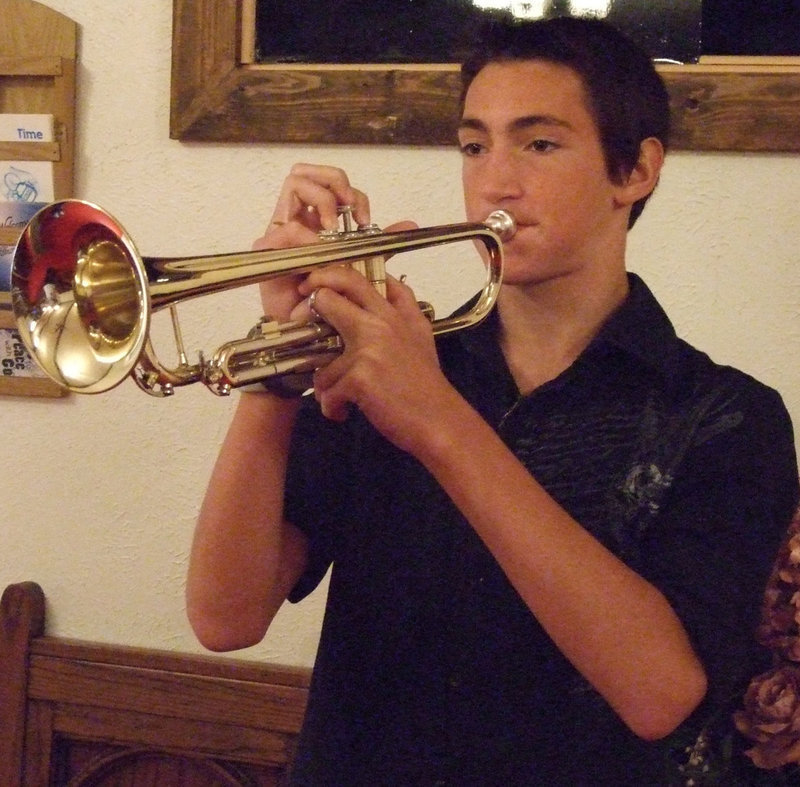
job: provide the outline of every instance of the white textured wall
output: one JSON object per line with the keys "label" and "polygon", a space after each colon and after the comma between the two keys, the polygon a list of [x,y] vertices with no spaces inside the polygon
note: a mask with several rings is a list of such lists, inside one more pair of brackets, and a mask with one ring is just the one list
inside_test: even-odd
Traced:
{"label": "white textured wall", "polygon": [[[39,581],[48,596],[48,631],[58,635],[180,650],[198,650],[183,613],[183,582],[194,519],[210,469],[234,405],[193,385],[165,401],[151,399],[127,382],[113,392],[97,397],[72,396],[61,401],[0,398],[0,426],[7,449],[7,465],[0,484],[4,513],[0,538],[0,586],[23,580]],[[451,150],[185,144],[168,139],[171,3],[167,0],[50,0],[49,6],[75,19],[81,27],[79,78],[77,195],[105,206],[127,227],[143,254],[162,255],[243,250],[261,230],[286,169],[297,159],[341,164],[372,197],[374,218],[383,225],[401,217],[431,224],[461,219],[457,153]],[[737,365],[779,389],[800,425],[800,269],[800,158],[794,156],[673,154],[661,186],[631,237],[631,267],[644,275],[671,314],[680,332],[720,361]],[[259,314],[255,294],[244,290],[213,301],[195,301],[183,311],[188,346],[203,347],[241,334]],[[246,655],[297,664],[311,664],[317,636],[321,594],[283,613],[264,643]]]}

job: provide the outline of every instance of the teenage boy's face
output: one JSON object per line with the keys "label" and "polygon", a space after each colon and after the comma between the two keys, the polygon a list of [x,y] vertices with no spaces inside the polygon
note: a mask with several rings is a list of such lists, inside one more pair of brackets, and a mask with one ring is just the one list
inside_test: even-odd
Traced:
{"label": "teenage boy's face", "polygon": [[627,214],[614,199],[619,187],[610,181],[596,125],[587,107],[583,85],[577,74],[568,67],[542,60],[490,63],[477,74],[467,91],[458,139],[463,158],[463,183],[468,221],[481,221],[495,208],[510,209],[518,223],[518,233],[506,247],[505,282],[510,284],[533,283],[569,273],[588,264],[602,264],[602,258],[618,257],[626,233]]}

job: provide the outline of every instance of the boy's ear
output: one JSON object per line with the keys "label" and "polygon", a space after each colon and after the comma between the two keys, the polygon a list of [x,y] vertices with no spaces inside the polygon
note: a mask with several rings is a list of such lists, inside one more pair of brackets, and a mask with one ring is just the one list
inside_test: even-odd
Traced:
{"label": "boy's ear", "polygon": [[655,188],[658,182],[663,164],[665,155],[664,147],[658,139],[651,137],[641,141],[638,161],[626,179],[620,184],[617,195],[618,205],[623,206],[631,205],[651,193]]}

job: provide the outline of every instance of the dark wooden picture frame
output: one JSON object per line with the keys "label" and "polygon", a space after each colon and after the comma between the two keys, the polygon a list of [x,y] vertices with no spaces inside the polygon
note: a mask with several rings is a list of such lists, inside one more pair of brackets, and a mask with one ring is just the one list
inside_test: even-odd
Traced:
{"label": "dark wooden picture frame", "polygon": [[[186,141],[439,146],[453,144],[459,83],[458,68],[454,65],[329,66],[323,65],[270,65],[253,63],[255,0],[174,0],[170,137]],[[703,60],[697,65],[659,65],[671,95],[674,120],[674,148],[682,150],[800,152],[800,58],[729,58]]]}

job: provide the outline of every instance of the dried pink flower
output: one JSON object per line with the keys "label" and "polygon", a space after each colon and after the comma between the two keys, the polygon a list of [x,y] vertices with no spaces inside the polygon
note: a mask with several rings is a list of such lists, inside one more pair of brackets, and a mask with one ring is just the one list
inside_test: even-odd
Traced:
{"label": "dried pink flower", "polygon": [[800,565],[800,533],[793,533],[788,540],[787,547],[788,555],[787,560],[790,565],[796,566]]}
{"label": "dried pink flower", "polygon": [[734,721],[739,732],[756,743],[746,753],[757,767],[765,769],[777,769],[787,764],[800,762],[800,668],[796,665],[783,665],[752,679],[744,698],[744,709],[734,713]]}
{"label": "dried pink flower", "polygon": [[761,621],[757,633],[757,640],[780,657],[791,661],[800,662],[800,510],[791,523],[778,554],[765,590]]}

